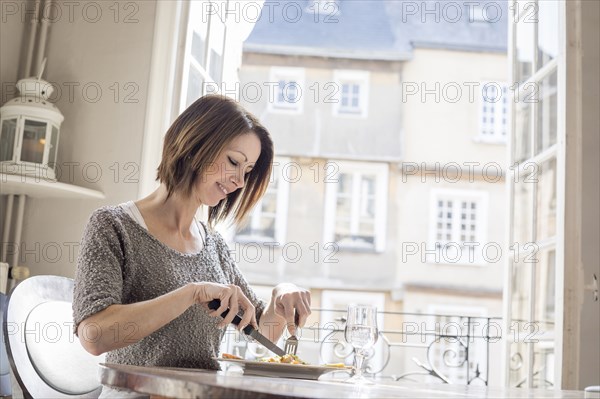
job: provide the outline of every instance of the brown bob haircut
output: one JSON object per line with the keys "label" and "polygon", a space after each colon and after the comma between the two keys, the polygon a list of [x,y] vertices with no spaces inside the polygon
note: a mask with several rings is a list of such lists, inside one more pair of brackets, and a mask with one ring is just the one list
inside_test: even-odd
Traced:
{"label": "brown bob haircut", "polygon": [[166,133],[164,141],[162,159],[158,169],[157,180],[165,184],[168,191],[168,197],[175,193],[189,198],[196,182],[208,172],[218,156],[232,139],[245,134],[255,133],[261,142],[261,153],[253,168],[246,176],[245,186],[229,194],[215,206],[209,208],[208,222],[211,226],[232,216],[236,224],[241,224],[250,211],[267,190],[271,173],[273,157],[273,142],[266,128],[251,114],[235,101],[224,96],[212,94],[201,97],[192,104],[175,120]]}

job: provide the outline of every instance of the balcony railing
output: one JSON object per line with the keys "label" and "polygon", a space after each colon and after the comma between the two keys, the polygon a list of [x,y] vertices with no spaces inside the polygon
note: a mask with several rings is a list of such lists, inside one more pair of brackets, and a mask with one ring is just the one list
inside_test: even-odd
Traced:
{"label": "balcony railing", "polygon": [[[468,316],[394,312],[378,312],[379,334],[377,342],[369,351],[363,365],[365,373],[379,379],[386,379],[472,385],[470,384],[488,385],[491,381],[500,384],[500,360],[502,319],[497,317],[472,317]],[[312,309],[311,318],[299,335],[298,355],[304,360],[312,364],[341,363],[352,365],[354,356],[354,348],[344,340],[345,311],[322,309]],[[222,346],[222,351],[237,354],[247,359],[257,359],[273,355],[257,343],[249,342],[234,330],[227,330]]]}

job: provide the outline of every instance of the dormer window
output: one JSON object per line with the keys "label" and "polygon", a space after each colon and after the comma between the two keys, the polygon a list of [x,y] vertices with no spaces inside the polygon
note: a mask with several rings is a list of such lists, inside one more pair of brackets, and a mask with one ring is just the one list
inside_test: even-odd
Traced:
{"label": "dormer window", "polygon": [[469,17],[469,22],[482,23],[489,23],[498,22],[501,16],[502,12],[497,3],[487,2],[489,3],[478,3],[471,6],[468,6],[467,10]]}
{"label": "dormer window", "polygon": [[313,0],[309,2],[307,10],[316,14],[330,15],[337,15],[339,12],[339,0]]}

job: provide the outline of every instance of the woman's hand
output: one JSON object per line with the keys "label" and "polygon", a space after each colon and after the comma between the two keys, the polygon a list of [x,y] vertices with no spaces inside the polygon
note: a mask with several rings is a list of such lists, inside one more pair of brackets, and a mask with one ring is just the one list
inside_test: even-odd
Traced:
{"label": "woman's hand", "polygon": [[274,306],[274,311],[276,315],[284,319],[288,330],[291,335],[295,335],[296,331],[295,312],[298,317],[298,327],[303,327],[308,317],[311,313],[310,307],[311,303],[311,296],[309,291],[289,283],[283,283],[278,285],[273,289],[272,296],[272,302]]}
{"label": "woman's hand", "polygon": [[201,304],[208,308],[208,303],[214,299],[219,299],[222,305],[216,310],[208,312],[211,317],[220,317],[225,310],[229,309],[229,313],[219,324],[220,329],[230,324],[239,311],[243,310],[242,320],[236,328],[240,331],[249,324],[258,329],[255,308],[253,305],[238,286],[232,284],[228,285],[206,282],[190,284],[194,287],[193,296],[194,303]]}

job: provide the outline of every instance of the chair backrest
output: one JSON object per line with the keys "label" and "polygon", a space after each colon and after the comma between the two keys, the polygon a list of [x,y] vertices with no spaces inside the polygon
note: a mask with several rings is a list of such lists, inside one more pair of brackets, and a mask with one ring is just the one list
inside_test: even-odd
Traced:
{"label": "chair backrest", "polygon": [[[5,342],[4,338],[4,334],[0,334],[0,397],[12,396],[12,391],[10,371],[9,363],[7,355]],[[0,293],[0,317],[3,321],[3,316],[7,297],[4,293]]]}
{"label": "chair backrest", "polygon": [[25,396],[61,398],[97,398],[101,391],[98,375],[98,363],[103,361],[104,356],[94,356],[85,351],[74,334],[72,316],[73,280],[65,277],[55,276],[34,276],[21,282],[10,294],[4,315],[3,332],[7,347],[8,356],[15,376],[21,387]]}

